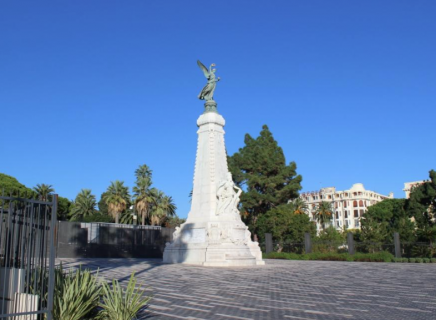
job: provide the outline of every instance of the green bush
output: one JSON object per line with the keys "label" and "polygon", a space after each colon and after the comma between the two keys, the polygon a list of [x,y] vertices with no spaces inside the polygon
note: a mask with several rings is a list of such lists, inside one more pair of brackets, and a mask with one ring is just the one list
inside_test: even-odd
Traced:
{"label": "green bush", "polygon": [[53,318],[56,320],[75,320],[88,319],[97,307],[99,302],[101,289],[97,282],[97,277],[91,274],[89,270],[82,271],[80,268],[67,274],[64,274],[61,267],[55,274],[54,302],[53,309]]}
{"label": "green bush", "polygon": [[409,261],[411,263],[416,263],[416,259],[414,258],[410,258]]}
{"label": "green bush", "polygon": [[436,258],[431,258],[430,261],[432,263],[436,263]]}
{"label": "green bush", "polygon": [[403,262],[403,259],[401,258],[393,258],[392,262],[401,263]]}
{"label": "green bush", "polygon": [[263,256],[266,258],[269,259],[277,259],[300,260],[313,260],[336,261],[349,261],[372,262],[390,262],[394,259],[393,255],[388,252],[384,252],[372,253],[357,253],[354,255],[350,255],[347,253],[321,253],[317,252],[308,254],[282,253],[272,252]]}
{"label": "green bush", "polygon": [[409,261],[409,259],[407,258],[401,258],[403,263],[408,263]]}
{"label": "green bush", "polygon": [[362,253],[357,253],[352,257],[354,257],[354,261],[369,262],[391,262],[394,257],[391,253],[384,251],[380,251],[382,252],[370,253],[366,254]]}
{"label": "green bush", "polygon": [[423,259],[423,263],[430,263],[430,259],[428,258],[423,258],[422,261]]}
{"label": "green bush", "polygon": [[417,263],[423,263],[423,259],[421,258],[416,258],[415,261]]}
{"label": "green bush", "polygon": [[103,297],[103,303],[100,305],[102,309],[99,314],[98,319],[115,320],[127,320],[136,319],[136,316],[139,311],[146,306],[151,297],[145,295],[143,290],[140,288],[136,288],[136,279],[133,274],[132,274],[124,292],[117,280],[113,280],[111,288],[105,281],[102,286],[104,294]]}

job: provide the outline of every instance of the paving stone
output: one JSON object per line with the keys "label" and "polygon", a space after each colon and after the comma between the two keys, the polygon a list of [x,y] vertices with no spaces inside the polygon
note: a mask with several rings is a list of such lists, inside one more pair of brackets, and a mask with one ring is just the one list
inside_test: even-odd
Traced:
{"label": "paving stone", "polygon": [[241,319],[245,320],[282,319],[326,320],[355,319],[413,320],[436,319],[436,264],[363,263],[353,262],[266,260],[266,265],[260,267],[216,268],[170,264],[162,264],[160,260],[146,259],[64,259],[57,259],[65,268],[82,266],[99,272],[99,276],[108,280],[118,279],[122,285],[126,285],[133,271],[140,282],[147,286],[147,293],[154,295],[148,308],[141,314],[140,319],[205,319],[222,320]]}

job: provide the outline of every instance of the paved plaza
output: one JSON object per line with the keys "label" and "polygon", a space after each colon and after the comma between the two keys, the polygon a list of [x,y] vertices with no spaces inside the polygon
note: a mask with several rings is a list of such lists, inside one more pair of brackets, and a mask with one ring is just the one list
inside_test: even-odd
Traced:
{"label": "paved plaza", "polygon": [[148,308],[140,319],[224,319],[302,319],[306,320],[321,319],[331,320],[338,319],[390,319],[394,320],[429,319],[436,319],[436,264],[361,263],[352,262],[301,261],[266,260],[266,266],[243,268],[210,268],[194,266],[161,264],[160,260],[128,259],[58,259],[66,269],[82,264],[84,268],[99,269],[99,275],[109,280],[114,278],[126,284],[132,272],[136,274],[140,282],[144,283],[153,297]]}

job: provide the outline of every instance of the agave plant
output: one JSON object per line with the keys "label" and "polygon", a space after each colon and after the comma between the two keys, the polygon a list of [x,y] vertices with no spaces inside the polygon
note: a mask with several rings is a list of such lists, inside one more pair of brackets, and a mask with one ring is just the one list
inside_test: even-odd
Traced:
{"label": "agave plant", "polygon": [[137,278],[132,274],[124,292],[117,280],[112,280],[112,288],[108,283],[104,282],[102,286],[103,296],[100,306],[103,309],[99,312],[98,319],[111,320],[129,320],[136,319],[137,314],[143,309],[151,298],[151,297],[145,295],[145,291],[140,288],[136,288]]}
{"label": "agave plant", "polygon": [[92,319],[98,305],[100,298],[101,286],[98,284],[96,275],[92,275],[90,271],[78,269],[65,274],[64,274],[61,269],[56,274],[54,293],[53,315],[53,319],[58,320],[75,320]]}

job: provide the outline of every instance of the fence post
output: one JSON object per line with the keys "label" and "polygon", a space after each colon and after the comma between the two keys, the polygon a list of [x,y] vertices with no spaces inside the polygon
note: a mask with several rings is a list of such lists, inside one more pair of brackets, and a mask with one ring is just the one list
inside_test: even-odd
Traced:
{"label": "fence post", "polygon": [[309,233],[305,233],[305,237],[304,241],[305,247],[305,253],[310,253],[312,252],[311,237]]}
{"label": "fence post", "polygon": [[273,251],[273,247],[272,234],[270,233],[266,233],[265,236],[265,250],[266,254],[268,254]]}
{"label": "fence post", "polygon": [[348,251],[349,255],[354,255],[355,251],[354,241],[353,234],[354,233],[349,232],[348,234],[347,232],[347,237]]}
{"label": "fence post", "polygon": [[401,258],[401,249],[399,233],[397,232],[395,232],[394,235],[394,239],[395,257],[397,258]]}

